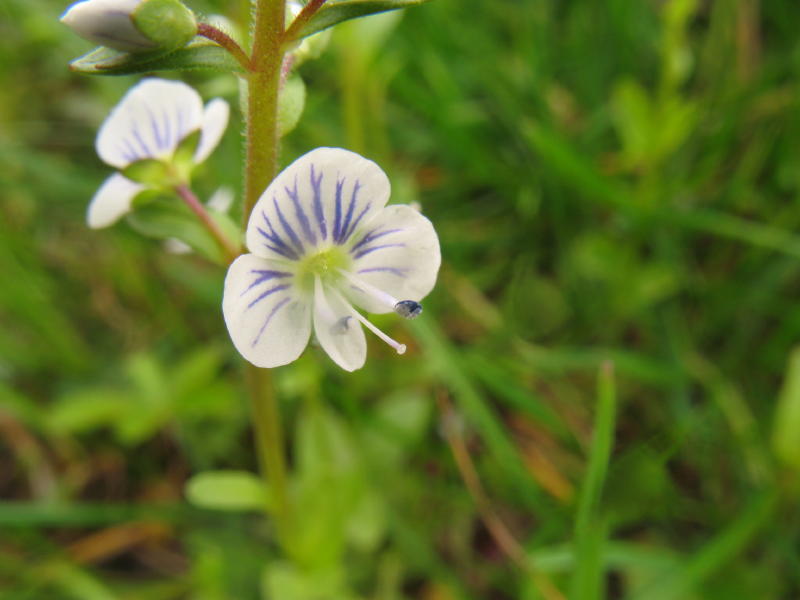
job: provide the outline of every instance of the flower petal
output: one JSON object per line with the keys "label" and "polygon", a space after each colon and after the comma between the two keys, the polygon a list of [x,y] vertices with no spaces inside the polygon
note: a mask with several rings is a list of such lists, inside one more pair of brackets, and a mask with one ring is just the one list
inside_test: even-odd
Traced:
{"label": "flower petal", "polygon": [[302,156],[286,168],[265,191],[255,206],[247,230],[247,245],[250,251],[266,258],[295,259],[305,254],[312,248],[345,243],[360,224],[366,222],[385,206],[390,194],[390,184],[385,174],[375,163],[347,150],[336,148],[318,148]]}
{"label": "flower petal", "polygon": [[195,90],[182,82],[157,79],[145,79],[130,90],[109,116],[100,128],[96,142],[96,147],[99,157],[108,164],[121,169],[136,161],[146,158],[169,159],[182,139],[201,126],[203,119],[202,100]]}
{"label": "flower petal", "polygon": [[227,126],[230,112],[228,103],[224,99],[217,98],[210,101],[205,107],[202,120],[201,137],[194,156],[195,163],[200,163],[204,161],[218,145]]}
{"label": "flower petal", "polygon": [[[351,238],[349,251],[354,261],[352,271],[356,277],[400,300],[422,300],[434,286],[441,261],[438,237],[430,221],[417,211],[406,205],[390,205],[382,210],[372,219],[363,225]],[[354,285],[345,288],[349,297],[357,305],[372,313],[388,313],[393,309],[371,295],[364,293]]]}
{"label": "flower petal", "polygon": [[315,281],[314,302],[314,330],[319,343],[325,351],[339,366],[347,371],[353,371],[362,367],[366,358],[366,341],[362,327],[354,315],[354,309],[344,298],[334,290],[328,289],[327,294],[319,278]]}
{"label": "flower petal", "polygon": [[113,224],[130,211],[133,198],[144,189],[143,185],[134,182],[116,173],[107,178],[97,191],[90,202],[87,212],[87,223],[89,227],[94,229],[107,227]]}
{"label": "flower petal", "polygon": [[156,47],[155,43],[143,35],[136,27],[132,19],[132,13],[143,0],[86,0],[72,4],[61,17],[61,21],[82,37],[97,44],[123,51],[133,52],[151,50]]}
{"label": "flower petal", "polygon": [[228,331],[235,346],[245,359],[259,367],[270,368],[290,363],[298,358],[308,343],[311,327],[311,313],[309,304],[298,294],[292,283],[292,273],[281,266],[249,253],[237,258],[230,266],[225,280],[223,302],[223,314]]}

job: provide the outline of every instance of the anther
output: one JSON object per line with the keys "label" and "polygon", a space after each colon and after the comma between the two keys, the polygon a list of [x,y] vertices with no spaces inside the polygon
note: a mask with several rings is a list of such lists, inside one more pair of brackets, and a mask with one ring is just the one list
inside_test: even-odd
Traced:
{"label": "anther", "polygon": [[399,315],[409,320],[414,319],[422,313],[423,309],[422,305],[419,302],[411,300],[403,300],[396,303],[393,310]]}

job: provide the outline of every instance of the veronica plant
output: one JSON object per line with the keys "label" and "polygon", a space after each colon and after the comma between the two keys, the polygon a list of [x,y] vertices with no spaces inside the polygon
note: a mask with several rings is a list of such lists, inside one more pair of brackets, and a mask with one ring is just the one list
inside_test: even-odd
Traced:
{"label": "veronica plant", "polygon": [[[90,74],[124,74],[207,68],[235,74],[242,79],[246,159],[241,230],[226,233],[190,189],[191,170],[208,157],[222,136],[228,121],[228,103],[216,98],[204,107],[198,94],[181,82],[147,78],[130,91],[103,124],[97,138],[97,152],[104,161],[118,170],[102,185],[90,203],[87,219],[91,227],[106,227],[137,207],[137,200],[146,190],[179,196],[219,244],[230,267],[224,284],[223,315],[234,344],[248,362],[245,373],[253,410],[259,458],[269,485],[269,500],[265,504],[275,520],[278,538],[288,557],[292,555],[292,531],[304,522],[294,516],[284,453],[282,424],[268,369],[293,362],[307,346],[313,330],[321,346],[339,366],[350,372],[365,365],[367,343],[362,324],[402,354],[406,347],[383,333],[354,307],[373,313],[395,312],[410,319],[422,312],[419,302],[433,289],[440,263],[439,242],[431,222],[410,206],[388,205],[390,182],[376,163],[347,150],[322,147],[303,155],[278,175],[279,139],[303,109],[289,72],[324,48],[325,37],[315,37],[313,48],[301,42],[345,20],[419,3],[425,0],[308,0],[299,9],[281,0],[253,0],[252,47],[244,48],[223,30],[198,18],[177,0],[84,0],[73,5],[61,19],[82,36],[103,45],[71,63],[72,70]],[[250,253],[241,254],[240,239],[244,238]]]}

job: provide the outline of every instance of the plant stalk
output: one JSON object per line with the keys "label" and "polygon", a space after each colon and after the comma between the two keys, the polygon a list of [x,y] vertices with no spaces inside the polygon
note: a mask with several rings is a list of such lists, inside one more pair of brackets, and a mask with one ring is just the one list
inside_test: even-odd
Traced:
{"label": "plant stalk", "polygon": [[250,62],[252,71],[249,75],[247,105],[245,197],[243,219],[246,226],[255,203],[277,173],[279,136],[277,118],[279,87],[283,55],[282,44],[284,29],[284,0],[257,0],[255,7],[255,22],[253,32],[253,46]]}
{"label": "plant stalk", "polygon": [[[256,0],[254,8],[253,46],[250,61],[251,71],[248,75],[247,110],[245,129],[246,159],[243,221],[245,228],[255,204],[264,190],[277,175],[278,165],[279,133],[277,119],[278,96],[283,58],[282,42],[285,16],[285,0]],[[291,508],[289,500],[284,437],[278,400],[275,393],[270,371],[246,363],[246,381],[251,402],[260,467],[271,494],[272,506],[279,541],[285,549],[289,541],[288,531],[291,527]]]}
{"label": "plant stalk", "polygon": [[232,262],[241,252],[241,248],[224,233],[210,215],[203,204],[199,200],[190,188],[185,184],[175,185],[174,189],[177,194],[199,219],[203,225],[216,241],[223,253],[226,263]]}

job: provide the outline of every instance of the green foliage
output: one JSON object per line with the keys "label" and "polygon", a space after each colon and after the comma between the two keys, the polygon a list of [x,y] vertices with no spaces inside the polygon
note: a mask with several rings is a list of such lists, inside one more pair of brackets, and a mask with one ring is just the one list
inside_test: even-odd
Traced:
{"label": "green foliage", "polygon": [[[72,598],[378,600],[542,598],[540,576],[564,592],[630,600],[780,600],[800,596],[797,387],[800,149],[796,9],[794,2],[576,2],[503,0],[470,4],[440,0],[375,23],[371,17],[341,25],[323,56],[301,67],[307,93],[303,117],[281,143],[283,164],[317,145],[340,145],[361,151],[390,170],[394,202],[418,201],[439,230],[445,262],[441,280],[418,320],[408,324],[391,315],[369,317],[410,348],[402,358],[371,339],[366,369],[345,375],[312,346],[294,366],[274,370],[284,420],[296,425],[286,440],[294,474],[289,485],[298,505],[293,562],[277,554],[274,521],[253,511],[257,469],[238,359],[227,340],[219,311],[224,270],[202,259],[217,251],[177,198],[139,198],[129,222],[95,233],[84,226],[86,204],[108,173],[91,146],[98,125],[136,78],[78,78],[62,64],[84,46],[55,19],[65,5],[48,0],[9,0],[0,6],[0,118],[0,268],[5,280],[0,292],[0,597],[57,600]],[[208,43],[150,64],[105,54],[112,71],[143,73],[205,61],[223,72],[188,72],[185,78],[208,98],[223,94],[236,107],[235,63]],[[492,512],[522,548],[522,565],[506,554],[489,530],[441,432],[438,401],[447,400]],[[240,124],[235,113],[229,133],[192,183],[203,199],[221,184],[241,191]],[[597,372],[609,360],[614,366],[616,420],[598,408]],[[223,11],[243,27],[249,4],[197,0],[191,8],[207,14]],[[177,236],[196,248],[195,255],[167,255],[159,242]],[[155,236],[142,239],[129,224]],[[239,214],[224,225],[236,231]],[[160,201],[172,209],[149,212]]]}
{"label": "green foliage", "polygon": [[794,349],[790,357],[783,387],[780,394],[775,412],[772,439],[772,446],[777,458],[795,471],[800,470],[800,350]]}
{"label": "green foliage", "polygon": [[278,125],[281,138],[291,132],[297,125],[302,115],[306,99],[306,87],[301,77],[297,75],[293,75],[287,79],[280,94],[278,109]]}
{"label": "green foliage", "polygon": [[268,493],[261,478],[251,473],[243,471],[205,471],[191,478],[186,484],[186,497],[193,504],[199,507],[217,510],[234,511],[262,511],[269,506],[269,498]]}
{"label": "green foliage", "polygon": [[214,44],[202,41],[198,41],[187,46],[166,54],[134,54],[103,47],[98,48],[72,61],[69,66],[71,70],[77,73],[93,75],[124,75],[162,71],[184,71],[205,70],[236,73],[243,72],[242,66],[224,49]]}
{"label": "green foliage", "polygon": [[287,41],[295,41],[314,34],[340,23],[350,20],[392,10],[395,10],[421,4],[428,0],[330,0],[307,21],[299,30],[297,36]]}

